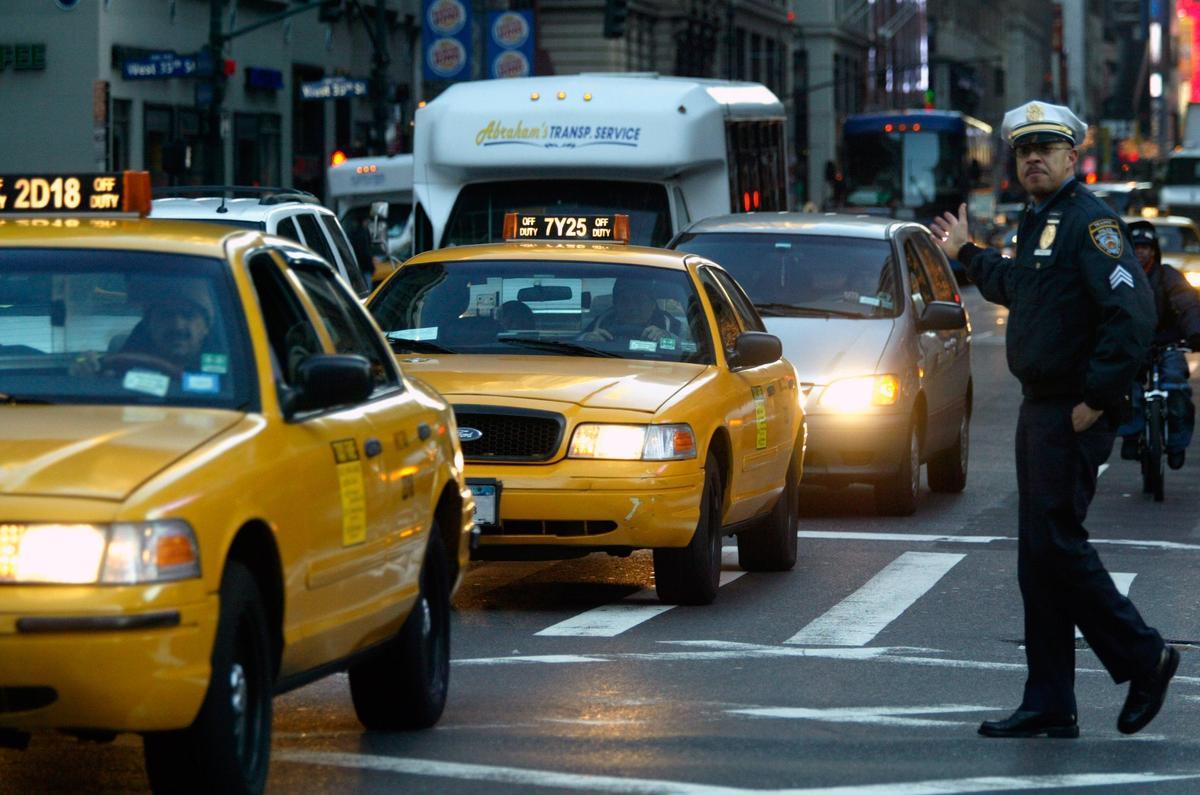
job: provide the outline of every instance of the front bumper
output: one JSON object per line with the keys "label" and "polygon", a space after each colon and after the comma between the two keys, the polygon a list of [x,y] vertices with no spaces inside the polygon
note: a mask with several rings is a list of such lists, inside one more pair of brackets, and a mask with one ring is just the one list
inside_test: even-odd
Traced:
{"label": "front bumper", "polygon": [[856,482],[874,482],[895,473],[908,444],[909,418],[908,414],[866,414],[809,413],[806,418],[808,426],[808,445],[805,458],[803,482],[821,485]]}
{"label": "front bumper", "polygon": [[[52,728],[141,731],[185,728],[195,719],[206,693],[211,673],[211,657],[219,613],[218,596],[201,594],[199,581],[167,585],[111,588],[68,586],[0,586],[0,727],[21,729]],[[138,603],[136,608],[120,609],[116,603]]]}
{"label": "front bumper", "polygon": [[704,479],[703,468],[695,461],[662,463],[566,460],[542,466],[466,464],[466,477],[495,479],[501,484],[498,526],[481,526],[478,557],[503,558],[503,549],[534,546],[606,549],[680,547],[688,545],[698,524]]}

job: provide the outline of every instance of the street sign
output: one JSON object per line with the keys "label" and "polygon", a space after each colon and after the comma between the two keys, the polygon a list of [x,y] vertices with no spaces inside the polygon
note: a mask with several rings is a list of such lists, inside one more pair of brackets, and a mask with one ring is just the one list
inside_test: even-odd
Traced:
{"label": "street sign", "polygon": [[156,52],[145,58],[125,60],[122,64],[122,77],[127,80],[161,79],[196,76],[198,68],[198,60],[195,54],[180,55],[174,52]]}
{"label": "street sign", "polygon": [[326,100],[368,96],[368,80],[337,76],[324,78],[320,80],[300,83],[301,96],[302,100]]}

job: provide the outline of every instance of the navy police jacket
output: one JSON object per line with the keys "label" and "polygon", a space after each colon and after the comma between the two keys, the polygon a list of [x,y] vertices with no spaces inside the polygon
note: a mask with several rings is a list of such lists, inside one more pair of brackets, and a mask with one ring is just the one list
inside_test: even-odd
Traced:
{"label": "navy police jacket", "polygon": [[985,299],[1009,308],[1006,337],[1008,365],[1028,398],[1069,398],[1086,402],[1092,409],[1111,410],[1120,407],[1147,353],[1157,321],[1153,293],[1129,242],[1127,228],[1107,205],[1074,180],[1037,212],[1028,207],[1017,230],[1017,257],[1009,260],[996,251],[965,244],[958,256]]}

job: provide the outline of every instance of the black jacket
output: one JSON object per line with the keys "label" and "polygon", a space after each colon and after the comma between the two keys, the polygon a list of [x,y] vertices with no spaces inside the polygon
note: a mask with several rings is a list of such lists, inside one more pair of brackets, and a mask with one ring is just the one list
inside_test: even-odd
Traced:
{"label": "black jacket", "polygon": [[1153,291],[1157,317],[1157,325],[1154,337],[1155,344],[1166,344],[1186,339],[1193,344],[1200,340],[1200,296],[1180,272],[1168,265],[1162,264],[1160,255],[1147,277]]}
{"label": "black jacket", "polygon": [[1027,209],[1018,228],[1017,257],[1011,260],[994,251],[966,244],[958,256],[985,299],[1010,308],[1006,336],[1008,365],[1021,384],[1026,398],[1066,397],[1085,401],[1091,408],[1109,410],[1120,407],[1152,340],[1156,317],[1151,289],[1129,242],[1127,228],[1102,201],[1077,182],[1070,183],[1037,212]]}

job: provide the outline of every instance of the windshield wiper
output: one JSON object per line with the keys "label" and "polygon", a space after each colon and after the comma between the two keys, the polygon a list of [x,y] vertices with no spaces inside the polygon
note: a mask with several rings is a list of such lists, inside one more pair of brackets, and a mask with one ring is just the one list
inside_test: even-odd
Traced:
{"label": "windshield wiper", "polygon": [[389,336],[388,338],[391,348],[394,353],[456,353],[451,349],[446,347],[435,342],[424,340],[415,340]]}
{"label": "windshield wiper", "polygon": [[0,405],[52,405],[53,401],[40,398],[35,398],[8,393],[0,392]]}
{"label": "windshield wiper", "polygon": [[755,303],[755,307],[762,315],[769,316],[833,316],[860,319],[868,316],[861,313],[835,309],[799,306],[781,303],[765,303],[761,304]]}
{"label": "windshield wiper", "polygon": [[546,340],[524,337],[506,337],[497,339],[497,341],[506,344],[542,350],[597,357],[620,358],[618,354],[578,343],[560,340]]}

